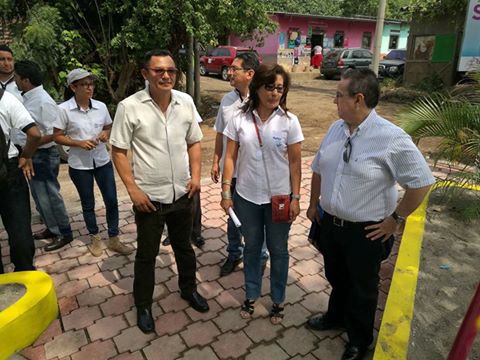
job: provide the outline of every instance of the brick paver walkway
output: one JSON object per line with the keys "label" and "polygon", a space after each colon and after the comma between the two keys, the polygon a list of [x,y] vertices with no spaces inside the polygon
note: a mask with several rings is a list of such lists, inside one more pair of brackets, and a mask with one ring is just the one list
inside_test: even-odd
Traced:
{"label": "brick paver walkway", "polygon": [[[156,283],[153,308],[156,325],[156,334],[144,335],[136,326],[136,316],[132,295],[134,254],[127,257],[105,250],[101,257],[95,258],[89,252],[86,245],[89,239],[81,214],[73,213],[71,218],[75,239],[71,244],[56,252],[46,253],[42,250],[44,241],[36,242],[36,266],[51,275],[55,283],[60,311],[60,315],[32,346],[18,354],[29,359],[163,359],[228,359],[232,358],[261,359],[339,359],[347,336],[339,331],[313,332],[303,327],[306,319],[326,309],[330,288],[323,274],[323,257],[306,241],[310,223],[304,214],[308,204],[311,171],[310,160],[303,160],[302,213],[292,226],[289,239],[290,265],[286,299],[285,320],[278,326],[271,325],[267,316],[271,303],[268,296],[263,296],[257,303],[253,318],[247,321],[240,318],[239,312],[244,296],[242,267],[228,276],[220,278],[219,271],[226,254],[226,217],[219,206],[220,186],[204,180],[202,189],[203,233],[206,243],[202,250],[194,248],[197,255],[199,291],[208,299],[211,310],[203,315],[193,311],[179,295],[175,262],[171,247],[161,247],[156,266]],[[135,246],[136,230],[130,202],[124,199],[120,205],[121,240]],[[378,328],[393,270],[398,246],[394,247],[393,256],[382,265],[380,299],[376,322]],[[7,271],[11,271],[5,230],[1,230],[0,235],[3,259]],[[99,208],[97,214],[103,237],[106,237],[104,208]],[[269,293],[269,266],[264,274],[263,295]],[[33,231],[41,229],[42,225],[34,224]]]}

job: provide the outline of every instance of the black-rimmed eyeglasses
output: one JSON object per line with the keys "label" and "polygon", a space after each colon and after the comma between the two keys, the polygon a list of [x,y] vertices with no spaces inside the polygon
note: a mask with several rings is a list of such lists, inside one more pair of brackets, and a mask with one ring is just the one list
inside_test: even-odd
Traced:
{"label": "black-rimmed eyeglasses", "polygon": [[351,137],[348,137],[345,142],[344,145],[343,160],[346,164],[347,163],[349,162],[352,150],[352,148]]}

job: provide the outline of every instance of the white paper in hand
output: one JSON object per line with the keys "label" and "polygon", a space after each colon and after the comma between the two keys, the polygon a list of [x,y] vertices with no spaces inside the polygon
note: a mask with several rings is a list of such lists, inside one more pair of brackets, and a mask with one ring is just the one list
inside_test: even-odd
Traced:
{"label": "white paper in hand", "polygon": [[228,210],[230,216],[236,227],[241,227],[241,223],[237,216],[236,215],[232,207],[231,206]]}

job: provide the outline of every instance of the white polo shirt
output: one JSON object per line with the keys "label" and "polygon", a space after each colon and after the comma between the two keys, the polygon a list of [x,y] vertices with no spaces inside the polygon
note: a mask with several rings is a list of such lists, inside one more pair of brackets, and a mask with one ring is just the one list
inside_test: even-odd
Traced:
{"label": "white polo shirt", "polygon": [[269,203],[271,195],[283,195],[291,193],[290,173],[288,157],[287,146],[301,142],[304,138],[298,118],[289,112],[284,112],[279,106],[263,124],[255,110],[253,113],[256,119],[263,144],[263,148],[270,186],[272,194],[268,192],[266,173],[261,150],[251,112],[246,113],[242,112],[232,118],[229,122],[224,132],[227,137],[239,143],[239,151],[237,159],[237,179],[236,190],[240,196],[249,201],[259,205]]}
{"label": "white polo shirt", "polygon": [[[58,115],[54,123],[54,127],[65,131],[65,135],[75,140],[89,140],[96,139],[104,127],[113,123],[105,103],[92,99],[90,108],[86,111],[77,106],[74,96],[67,101],[59,105]],[[109,162],[110,158],[105,143],[99,142],[94,150],[85,150],[79,147],[70,147],[68,159],[69,166],[75,169],[82,170],[88,170],[103,166]]]}
{"label": "white polo shirt", "polygon": [[[29,113],[18,99],[13,95],[5,91],[1,100],[0,101],[0,122],[1,130],[4,132],[7,143],[11,138],[10,133],[12,129],[16,129],[20,131],[27,131],[31,126],[35,126],[35,123]],[[16,157],[19,155],[17,148],[16,148],[11,141],[8,151],[8,159]]]}
{"label": "white polo shirt", "polygon": [[[330,214],[348,221],[356,222],[379,221],[391,215],[396,208],[398,193],[396,183],[408,188],[418,188],[433,184],[435,180],[423,156],[405,131],[387,120],[377,115],[376,111],[372,110],[366,119],[359,125],[352,135],[343,119],[337,120],[329,129],[312,163],[312,170],[321,176],[321,194],[320,203],[323,209]],[[343,160],[344,144],[350,135],[352,145],[351,154],[348,163]]]}
{"label": "white polo shirt", "polygon": [[[5,82],[1,82],[1,86],[8,92],[16,97],[19,101],[23,103],[23,99],[20,91],[17,86],[13,74],[12,77],[4,83]],[[26,134],[18,129],[12,128],[10,134],[11,142],[20,146],[24,146],[26,142]]]}
{"label": "white polo shirt", "polygon": [[[221,101],[214,126],[214,130],[218,133],[223,133],[229,121],[237,114],[241,111],[240,108],[245,104],[248,99],[248,96],[243,99],[241,97],[239,91],[235,89],[224,96]],[[223,134],[223,144],[222,157],[220,163],[220,169],[223,174],[224,163],[226,150],[227,140],[228,138]],[[235,167],[234,178],[236,177],[237,167]]]}
{"label": "white polo shirt", "polygon": [[[42,85],[40,85],[23,94],[24,103],[23,104],[35,121],[38,128],[43,136],[53,134],[53,124],[58,115],[58,107],[56,103],[44,89]],[[49,148],[55,145],[53,141],[42,145],[38,148]],[[22,141],[21,146],[25,146],[26,136],[24,141]]]}
{"label": "white polo shirt", "polygon": [[197,121],[195,105],[192,100],[173,91],[171,100],[165,115],[151,97],[147,88],[130,96],[118,104],[110,137],[111,144],[119,149],[132,149],[133,173],[136,184],[148,195],[151,200],[167,204],[172,203],[186,194],[186,186],[190,180],[189,161],[187,145],[199,142],[203,137]]}

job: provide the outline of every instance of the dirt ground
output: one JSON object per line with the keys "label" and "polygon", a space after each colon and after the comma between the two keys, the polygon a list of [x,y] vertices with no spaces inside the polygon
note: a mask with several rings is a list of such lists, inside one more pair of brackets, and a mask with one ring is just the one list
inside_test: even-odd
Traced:
{"label": "dirt ground", "polygon": [[[480,233],[480,221],[467,224],[460,219],[459,210],[462,206],[462,199],[447,206],[441,204],[442,196],[437,193],[432,195],[427,213],[427,220],[423,242],[419,276],[418,281],[414,316],[412,326],[408,359],[414,359],[437,360],[446,359],[467,309],[474,294],[479,281]],[[480,338],[478,335],[468,359],[473,360],[480,360]]]}
{"label": "dirt ground", "polygon": [[[298,80],[293,76],[293,84],[288,94],[287,106],[291,112],[298,116],[301,124],[305,140],[302,144],[302,156],[311,156],[315,154],[323,138],[332,122],[338,119],[336,106],[333,102],[338,81],[329,81],[321,79]],[[202,94],[208,95],[208,103],[199,110],[205,115],[202,129],[204,136],[202,143],[202,173],[204,177],[209,177],[215,137],[213,126],[218,105],[223,95],[233,89],[228,82],[223,81],[216,77],[201,77]],[[378,113],[386,118],[395,122],[399,113],[405,107],[398,104],[381,102],[377,109]]]}

